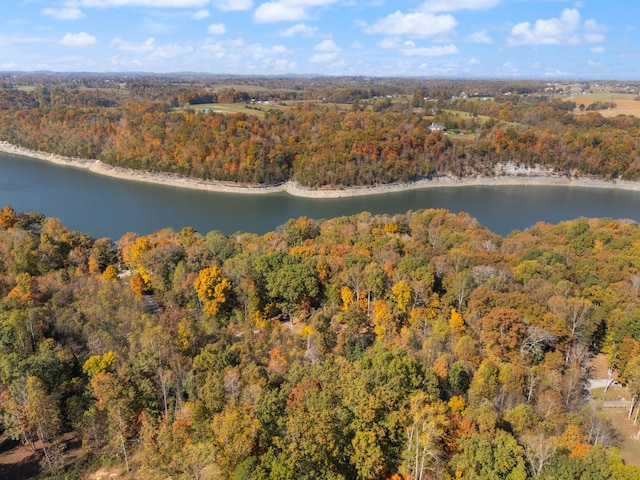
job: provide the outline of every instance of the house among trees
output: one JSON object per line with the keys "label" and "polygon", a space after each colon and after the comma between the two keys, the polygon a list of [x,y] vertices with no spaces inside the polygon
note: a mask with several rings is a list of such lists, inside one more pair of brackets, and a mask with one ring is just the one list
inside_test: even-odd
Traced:
{"label": "house among trees", "polygon": [[440,131],[444,131],[447,129],[442,125],[438,124],[434,122],[428,127],[428,130],[431,132]]}

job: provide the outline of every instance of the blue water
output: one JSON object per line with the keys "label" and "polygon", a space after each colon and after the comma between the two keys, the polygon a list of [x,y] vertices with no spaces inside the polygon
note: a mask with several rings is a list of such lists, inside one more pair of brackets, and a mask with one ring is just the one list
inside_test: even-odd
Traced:
{"label": "blue water", "polygon": [[68,228],[84,232],[96,238],[107,237],[117,240],[126,232],[135,232],[144,235],[169,226],[177,230],[189,225],[202,233],[214,230],[229,234],[241,231],[262,234],[275,229],[291,218],[302,216],[318,219],[358,213],[362,211],[391,214],[429,208],[445,208],[453,212],[467,212],[496,233],[504,235],[515,229],[525,229],[540,221],[554,223],[583,216],[594,217],[627,218],[640,221],[640,192],[576,187],[540,186],[483,186],[443,187],[369,196],[334,199],[311,199],[295,197],[282,193],[251,195],[219,193],[185,189],[110,178],[76,168],[60,166],[27,157],[0,153],[0,208],[8,204],[18,211],[35,211],[59,218]]}

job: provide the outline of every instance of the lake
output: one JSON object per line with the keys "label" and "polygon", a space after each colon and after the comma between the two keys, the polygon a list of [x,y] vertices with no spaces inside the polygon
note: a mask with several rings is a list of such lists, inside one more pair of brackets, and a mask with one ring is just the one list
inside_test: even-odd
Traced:
{"label": "lake", "polygon": [[70,229],[84,232],[96,238],[107,237],[117,240],[126,232],[135,232],[144,235],[169,226],[177,230],[189,225],[202,233],[217,229],[227,235],[240,231],[262,234],[275,229],[291,218],[302,216],[318,219],[354,214],[362,211],[391,214],[430,208],[445,208],[453,212],[468,212],[495,233],[505,235],[515,229],[525,229],[540,221],[554,223],[583,216],[621,218],[640,220],[640,192],[613,189],[549,186],[481,186],[443,187],[367,196],[330,199],[311,199],[295,197],[282,193],[250,195],[208,192],[109,178],[82,169],[60,166],[32,158],[0,153],[0,208],[8,204],[18,211],[41,212],[48,216],[57,217]]}

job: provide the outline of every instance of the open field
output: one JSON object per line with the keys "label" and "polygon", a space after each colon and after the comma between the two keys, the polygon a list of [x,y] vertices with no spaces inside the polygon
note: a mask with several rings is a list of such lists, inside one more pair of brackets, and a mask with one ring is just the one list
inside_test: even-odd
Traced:
{"label": "open field", "polygon": [[492,117],[485,115],[477,115],[474,117],[472,113],[464,111],[449,109],[443,109],[441,110],[463,118],[475,118],[481,120],[485,122],[491,119]]}
{"label": "open field", "polygon": [[618,444],[622,457],[627,464],[640,466],[640,440],[636,436],[639,426],[633,424],[633,419],[627,419],[628,411],[625,407],[624,409],[607,409],[602,411],[610,418],[618,434]]}
{"label": "open field", "polygon": [[[635,94],[626,94],[618,93],[602,92],[600,93],[588,94],[571,97],[567,100],[575,101],[577,105],[583,104],[586,106],[597,101],[604,102],[616,102],[616,108],[603,110],[596,110],[604,117],[610,118],[619,115],[630,115],[640,117],[640,101],[634,99],[638,96]],[[577,107],[573,112],[577,114],[584,113],[588,113],[586,110],[582,113]]]}

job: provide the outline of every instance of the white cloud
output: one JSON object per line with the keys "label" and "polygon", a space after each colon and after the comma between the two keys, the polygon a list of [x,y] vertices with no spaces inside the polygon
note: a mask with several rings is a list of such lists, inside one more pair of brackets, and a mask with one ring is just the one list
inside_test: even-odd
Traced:
{"label": "white cloud", "polygon": [[467,62],[471,65],[477,65],[481,63],[478,59],[474,58],[472,58]]}
{"label": "white cloud", "polygon": [[84,32],[76,34],[68,33],[61,39],[59,43],[64,46],[81,47],[85,47],[90,46],[96,44],[97,40],[95,37]]}
{"label": "white cloud", "polygon": [[593,53],[596,54],[601,54],[605,52],[605,48],[600,46],[596,46],[598,47],[593,47],[589,50]]}
{"label": "white cloud", "polygon": [[161,60],[174,58],[188,54],[192,52],[193,48],[189,46],[174,44],[169,44],[157,45],[154,38],[152,37],[142,43],[138,43],[125,41],[119,38],[114,39],[111,44],[112,47],[116,47],[119,51],[135,55],[142,55],[146,58],[157,59]]}
{"label": "white cloud", "polygon": [[553,18],[546,20],[538,19],[533,27],[529,22],[518,23],[513,27],[508,42],[513,45],[577,44],[581,42],[581,38],[578,32],[580,27],[581,17],[577,9],[565,9],[559,18]]}
{"label": "white cloud", "polygon": [[216,8],[223,11],[242,11],[251,9],[253,6],[253,0],[213,0],[212,3],[214,6]]}
{"label": "white cloud", "polygon": [[307,18],[307,14],[304,8],[297,6],[289,6],[281,2],[267,2],[260,5],[254,12],[254,20],[258,23],[270,23],[284,21],[299,21]]}
{"label": "white cloud", "polygon": [[274,56],[286,54],[289,50],[283,45],[276,45],[268,47],[264,46],[260,44],[253,44],[247,46],[245,51],[249,55],[256,60],[261,59],[270,58]]}
{"label": "white cloud", "polygon": [[210,11],[206,9],[202,9],[197,11],[191,16],[192,19],[197,20],[202,20],[209,17],[210,15]]}
{"label": "white cloud", "polygon": [[426,37],[451,32],[457,24],[455,18],[450,15],[436,15],[429,13],[412,13],[404,14],[400,11],[396,11],[365,29],[368,33],[392,35],[406,35],[418,37]]}
{"label": "white cloud", "polygon": [[536,21],[534,27],[528,22],[518,23],[513,27],[508,41],[510,45],[576,45],[584,42],[589,43],[598,43],[605,40],[603,32],[608,31],[606,27],[598,24],[595,20],[591,19],[581,22],[581,15],[576,8],[563,10],[560,17]]}
{"label": "white cloud", "polygon": [[[243,62],[245,68],[253,69],[251,62],[256,61],[260,62],[261,67],[254,68],[274,67],[277,63],[279,70],[290,68],[295,64],[284,58],[290,53],[286,46],[282,45],[267,46],[260,44],[251,44],[247,45],[242,39],[232,39],[234,40],[214,41],[208,40],[201,48],[198,52],[198,58],[210,58],[219,61],[223,61],[228,65],[238,65]],[[247,63],[248,59],[252,61]]]}
{"label": "white cloud", "polygon": [[260,4],[254,13],[254,20],[258,23],[270,23],[284,21],[300,21],[309,18],[309,9],[315,7],[323,7],[331,5],[339,0],[275,0]]}
{"label": "white cloud", "polygon": [[342,49],[332,40],[325,40],[320,43],[315,45],[314,48],[316,51],[327,52],[340,52]]}
{"label": "white cloud", "polygon": [[402,55],[409,56],[441,56],[455,54],[459,53],[458,48],[452,44],[443,46],[421,47],[417,47],[412,41],[406,41],[399,50]]}
{"label": "white cloud", "polygon": [[601,66],[602,64],[602,62],[598,62],[590,60],[588,60],[587,63],[590,66]]}
{"label": "white cloud", "polygon": [[155,47],[155,40],[153,37],[149,38],[143,43],[137,43],[125,41],[118,37],[111,42],[111,46],[117,47],[120,51],[134,53],[148,53],[152,51]]}
{"label": "white cloud", "polygon": [[77,3],[82,6],[89,7],[97,7],[101,8],[112,7],[145,7],[168,8],[201,8],[209,4],[209,0],[79,0]]}
{"label": "white cloud", "polygon": [[484,10],[493,8],[497,6],[501,3],[501,0],[428,0],[422,7],[422,11],[429,12],[447,12],[463,10]]}
{"label": "white cloud", "polygon": [[313,36],[317,33],[318,29],[315,27],[311,27],[303,23],[299,23],[281,32],[280,31],[280,35],[284,37],[303,36],[309,37]]}
{"label": "white cloud", "polygon": [[310,59],[310,62],[315,63],[326,63],[335,60],[340,52],[342,51],[342,48],[337,45],[334,41],[329,39],[323,41],[319,43],[314,46],[314,50],[321,52],[313,55]]}
{"label": "white cloud", "polygon": [[214,35],[218,35],[226,33],[227,30],[225,24],[221,23],[215,23],[217,24],[212,24],[207,28],[208,33]]}
{"label": "white cloud", "polygon": [[568,74],[567,72],[557,69],[548,69],[544,74],[545,76],[552,77],[556,77],[567,76]]}
{"label": "white cloud", "polygon": [[473,43],[488,44],[493,44],[493,40],[488,36],[486,30],[483,30],[469,35],[467,38],[468,41]]}
{"label": "white cloud", "polygon": [[80,9],[72,7],[67,8],[62,8],[58,9],[52,8],[47,8],[42,11],[43,14],[59,20],[74,20],[82,18],[85,16],[83,12]]}

